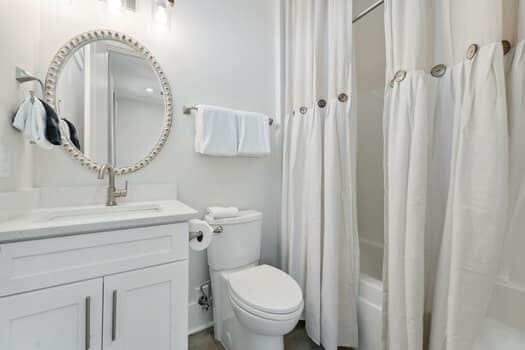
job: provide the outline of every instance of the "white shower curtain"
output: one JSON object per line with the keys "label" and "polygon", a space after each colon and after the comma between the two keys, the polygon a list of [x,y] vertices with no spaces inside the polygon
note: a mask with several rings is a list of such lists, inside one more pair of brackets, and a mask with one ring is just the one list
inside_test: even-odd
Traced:
{"label": "white shower curtain", "polygon": [[[384,276],[385,325],[384,330],[385,350],[471,350],[481,331],[500,265],[503,248],[509,219],[509,137],[523,122],[523,67],[521,55],[524,23],[521,17],[524,9],[519,0],[385,0],[385,20],[387,48],[387,82],[384,113],[386,217]],[[509,69],[511,84],[506,81],[504,51],[515,58],[515,68]],[[515,47],[508,53],[509,43],[502,40],[508,40]],[[515,142],[524,143],[522,134]]]}
{"label": "white shower curtain", "polygon": [[512,51],[506,57],[507,96],[509,117],[509,126],[510,182],[510,219],[505,244],[504,255],[501,272],[501,280],[507,283],[517,283],[525,287],[525,268],[523,256],[523,249],[525,245],[525,120],[525,1],[521,0],[519,8],[514,7],[517,11],[519,27],[517,34],[517,40]]}
{"label": "white shower curtain", "polygon": [[352,2],[347,0],[285,0],[285,65],[286,85],[283,158],[282,221],[282,266],[301,286],[304,292],[306,329],[310,337],[328,350],[335,350],[338,346],[357,346],[357,321],[356,312],[359,271],[359,259],[355,202],[356,102],[352,95],[354,91],[352,67]]}

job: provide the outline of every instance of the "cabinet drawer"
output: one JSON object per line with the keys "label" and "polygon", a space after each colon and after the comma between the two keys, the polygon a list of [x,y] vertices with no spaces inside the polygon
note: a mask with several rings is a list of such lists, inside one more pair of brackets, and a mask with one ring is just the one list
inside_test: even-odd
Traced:
{"label": "cabinet drawer", "polygon": [[104,232],[74,236],[13,243],[0,245],[0,296],[8,295],[91,278],[187,259],[188,255],[188,223],[173,224]]}

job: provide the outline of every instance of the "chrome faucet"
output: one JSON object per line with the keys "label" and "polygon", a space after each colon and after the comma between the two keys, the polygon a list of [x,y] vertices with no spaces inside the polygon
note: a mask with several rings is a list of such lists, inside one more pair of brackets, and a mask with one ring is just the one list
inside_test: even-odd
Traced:
{"label": "chrome faucet", "polygon": [[98,175],[98,179],[103,180],[106,172],[108,173],[109,183],[107,193],[107,199],[106,206],[116,206],[117,204],[116,199],[122,197],[126,197],[128,193],[128,181],[125,181],[125,189],[117,189],[115,183],[115,174],[114,169],[110,164],[106,164],[99,168]]}

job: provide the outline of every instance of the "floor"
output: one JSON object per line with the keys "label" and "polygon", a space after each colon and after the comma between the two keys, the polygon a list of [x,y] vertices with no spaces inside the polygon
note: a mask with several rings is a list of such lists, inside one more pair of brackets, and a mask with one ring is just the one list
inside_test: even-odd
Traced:
{"label": "floor", "polygon": [[[313,343],[306,334],[304,327],[304,323],[300,322],[296,329],[285,337],[285,350],[323,350],[323,348]],[[212,329],[195,334],[189,338],[189,350],[224,350],[221,344],[216,341],[215,340],[212,333]],[[345,349],[344,347],[339,349]]]}

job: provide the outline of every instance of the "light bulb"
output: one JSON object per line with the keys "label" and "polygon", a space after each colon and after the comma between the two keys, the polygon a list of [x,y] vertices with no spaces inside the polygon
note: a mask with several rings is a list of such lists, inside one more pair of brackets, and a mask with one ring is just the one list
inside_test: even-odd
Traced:
{"label": "light bulb", "polygon": [[119,13],[122,7],[122,0],[108,0],[108,8],[109,12],[114,13]]}
{"label": "light bulb", "polygon": [[154,17],[155,22],[162,27],[163,27],[167,26],[168,22],[168,15],[166,6],[158,5],[155,10]]}

